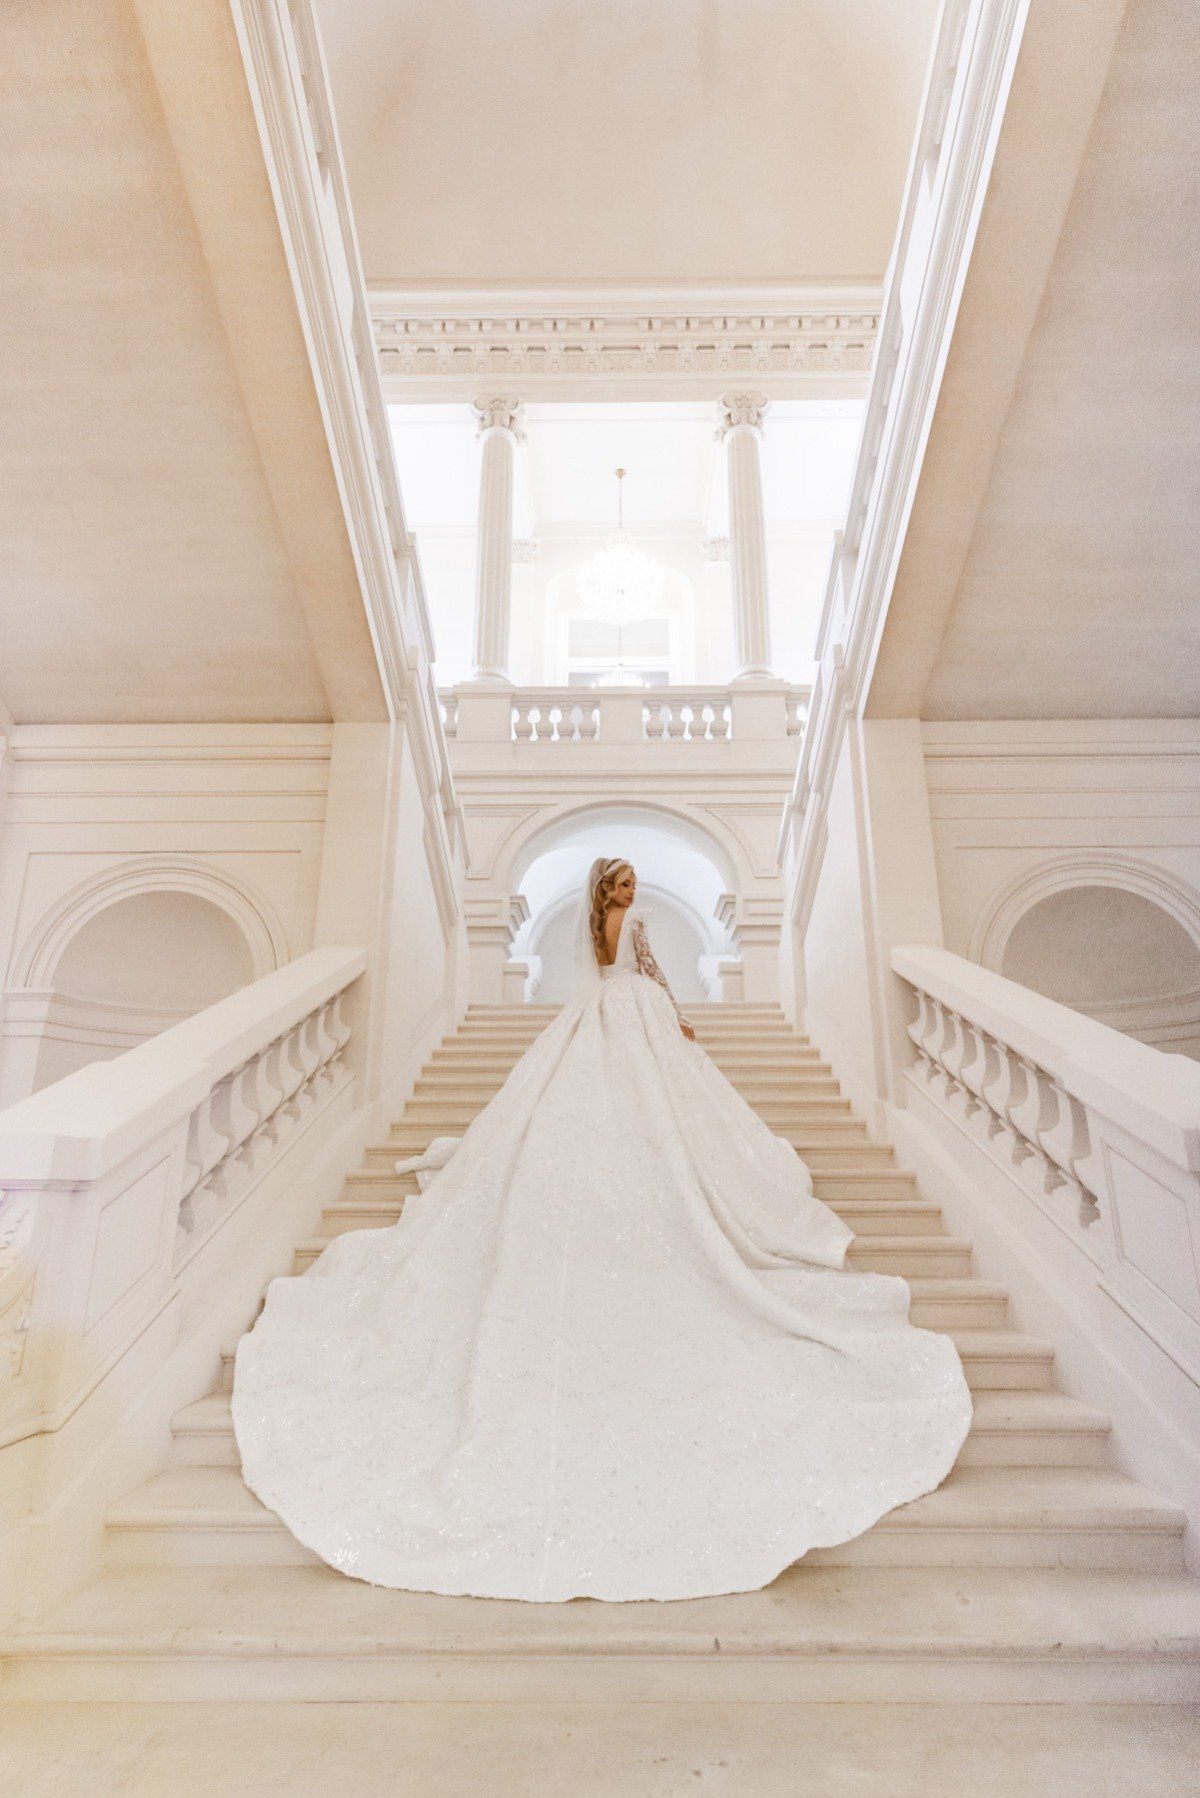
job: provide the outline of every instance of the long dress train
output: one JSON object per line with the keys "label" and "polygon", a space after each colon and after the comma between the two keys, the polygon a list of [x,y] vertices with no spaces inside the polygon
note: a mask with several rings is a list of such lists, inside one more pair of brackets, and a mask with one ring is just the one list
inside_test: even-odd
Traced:
{"label": "long dress train", "polygon": [[684,1598],[761,1587],[811,1548],[850,1540],[895,1506],[936,1488],[954,1463],[971,1421],[970,1395],[951,1339],[910,1326],[903,1279],[841,1271],[851,1230],[812,1194],[807,1167],[750,1109],[701,1048],[683,1038],[672,998],[656,976],[640,918],[626,914],[615,965],[550,1023],[462,1139],[451,1159],[391,1228],[337,1236],[307,1276],[272,1281],[263,1313],[238,1348],[232,1412],[246,1483],[320,1557],[345,1573],[383,1586],[531,1600]]}

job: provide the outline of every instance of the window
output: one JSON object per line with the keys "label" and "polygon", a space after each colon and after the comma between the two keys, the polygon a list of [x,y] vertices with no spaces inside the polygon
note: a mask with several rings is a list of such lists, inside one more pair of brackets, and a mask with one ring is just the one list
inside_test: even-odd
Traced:
{"label": "window", "polygon": [[651,686],[669,685],[673,663],[672,618],[664,614],[619,627],[587,615],[567,615],[564,621],[566,630],[565,681],[571,687],[593,687],[606,678],[610,684],[616,674],[628,674],[629,683]]}

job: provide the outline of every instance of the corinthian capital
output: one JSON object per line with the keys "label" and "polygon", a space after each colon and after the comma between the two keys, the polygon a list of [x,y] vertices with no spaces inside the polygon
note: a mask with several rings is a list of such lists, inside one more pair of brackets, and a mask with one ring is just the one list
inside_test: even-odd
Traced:
{"label": "corinthian capital", "polygon": [[475,399],[472,406],[478,425],[480,435],[491,429],[504,429],[511,433],[517,441],[523,441],[524,435],[520,428],[525,406],[519,399],[511,395]]}
{"label": "corinthian capital", "polygon": [[731,431],[738,427],[747,427],[761,431],[768,402],[767,396],[760,394],[729,394],[719,399],[720,421],[715,437],[719,442]]}

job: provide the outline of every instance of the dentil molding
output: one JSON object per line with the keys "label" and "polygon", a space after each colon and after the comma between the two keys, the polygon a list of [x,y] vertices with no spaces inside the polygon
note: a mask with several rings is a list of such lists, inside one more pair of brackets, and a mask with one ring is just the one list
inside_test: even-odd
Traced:
{"label": "dentil molding", "polygon": [[709,398],[730,387],[730,381],[769,379],[773,395],[861,394],[872,363],[882,301],[878,285],[796,289],[633,289],[586,293],[569,289],[414,291],[373,287],[369,297],[381,377],[389,400],[429,401],[476,397],[482,382],[518,388],[524,398],[652,397]]}

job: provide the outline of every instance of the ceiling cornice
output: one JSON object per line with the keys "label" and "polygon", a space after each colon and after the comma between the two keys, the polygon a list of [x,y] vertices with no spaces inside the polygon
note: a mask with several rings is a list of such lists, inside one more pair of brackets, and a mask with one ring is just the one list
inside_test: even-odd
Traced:
{"label": "ceiling cornice", "polygon": [[443,290],[371,286],[369,298],[385,396],[394,401],[449,401],[501,389],[528,399],[715,399],[732,382],[752,378],[774,397],[858,397],[864,392],[874,353],[881,303],[879,284],[850,283],[820,285],[602,289],[559,288]]}

